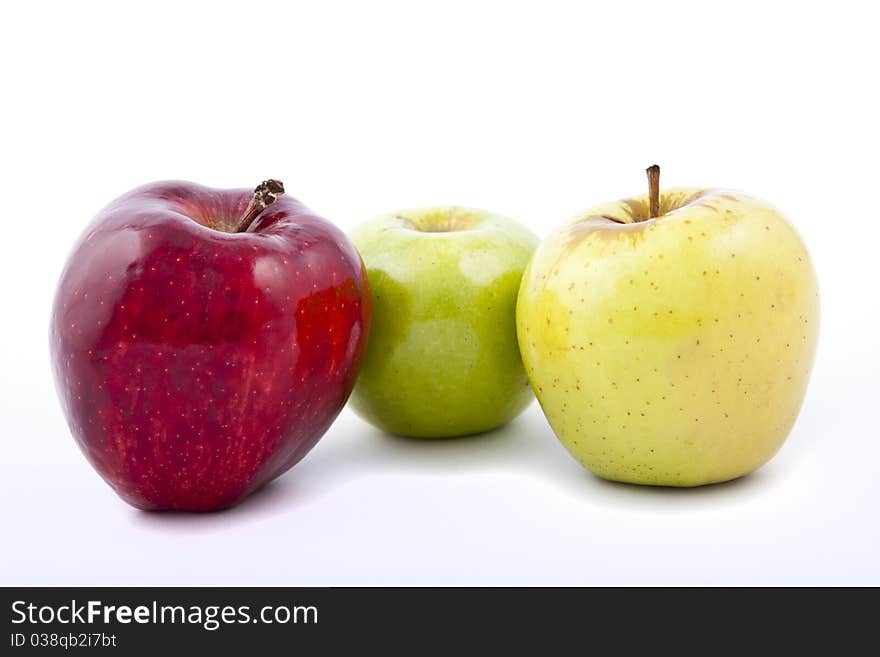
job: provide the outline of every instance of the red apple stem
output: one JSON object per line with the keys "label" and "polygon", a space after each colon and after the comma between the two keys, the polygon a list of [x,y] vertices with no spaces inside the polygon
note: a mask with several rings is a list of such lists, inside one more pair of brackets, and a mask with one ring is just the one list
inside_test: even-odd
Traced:
{"label": "red apple stem", "polygon": [[236,228],[234,232],[239,233],[246,231],[260,213],[277,200],[278,197],[284,194],[284,188],[283,183],[277,180],[271,179],[263,182],[255,188],[254,193],[245,211],[239,220]]}
{"label": "red apple stem", "polygon": [[649,186],[649,210],[650,218],[656,218],[659,214],[660,197],[659,196],[659,186],[660,168],[656,163],[646,169]]}

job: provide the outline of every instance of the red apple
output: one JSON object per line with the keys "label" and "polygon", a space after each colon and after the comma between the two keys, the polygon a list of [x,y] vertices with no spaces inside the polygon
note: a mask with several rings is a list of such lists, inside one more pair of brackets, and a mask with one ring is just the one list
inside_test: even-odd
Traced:
{"label": "red apple", "polygon": [[216,190],[185,182],[161,182],[143,186],[115,200],[95,218],[75,247],[62,274],[54,302],[50,333],[51,352],[57,387],[70,429],[90,463],[123,499],[137,508],[206,511],[230,506],[295,465],[319,440],[345,403],[354,384],[368,334],[371,310],[367,279],[360,257],[344,233],[287,195],[278,181],[266,181],[255,190]]}

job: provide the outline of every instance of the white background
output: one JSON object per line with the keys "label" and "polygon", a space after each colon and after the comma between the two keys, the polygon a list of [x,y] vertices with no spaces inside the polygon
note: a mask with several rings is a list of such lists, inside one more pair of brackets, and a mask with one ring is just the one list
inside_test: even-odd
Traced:
{"label": "white background", "polygon": [[[183,3],[5,3],[0,11],[0,176],[4,197],[0,243],[0,473],[0,584],[880,584],[878,384],[880,189],[877,78],[880,49],[869,3],[675,2],[444,2]],[[51,381],[46,341],[50,300],[67,251],[88,220],[110,199],[146,181],[177,177],[219,187],[245,187],[271,176],[284,180],[289,192],[344,228],[384,211],[426,204],[464,204],[492,209],[524,221],[542,236],[580,209],[643,191],[645,166],[661,163],[664,185],[725,185],[769,199],[793,220],[813,253],[821,285],[823,315],[818,357],[805,406],[789,441],[773,461],[754,475],[730,484],[691,490],[650,489],[604,483],[585,472],[557,442],[536,404],[504,430],[472,439],[426,444],[383,436],[345,411],[311,455],[281,479],[232,511],[204,516],[141,513],[123,504],[87,465],[67,431]]]}

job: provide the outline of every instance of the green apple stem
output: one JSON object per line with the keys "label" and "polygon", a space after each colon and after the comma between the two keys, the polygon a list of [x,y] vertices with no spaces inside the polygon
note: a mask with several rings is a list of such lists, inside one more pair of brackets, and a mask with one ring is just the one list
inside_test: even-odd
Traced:
{"label": "green apple stem", "polygon": [[284,188],[283,183],[277,180],[271,179],[263,182],[255,188],[254,193],[245,211],[239,220],[234,232],[238,233],[245,232],[250,226],[257,216],[270,205],[276,201],[278,197],[284,194]]}
{"label": "green apple stem", "polygon": [[659,192],[659,187],[660,167],[655,164],[646,169],[649,186],[649,210],[650,218],[656,218],[659,214],[660,199]]}

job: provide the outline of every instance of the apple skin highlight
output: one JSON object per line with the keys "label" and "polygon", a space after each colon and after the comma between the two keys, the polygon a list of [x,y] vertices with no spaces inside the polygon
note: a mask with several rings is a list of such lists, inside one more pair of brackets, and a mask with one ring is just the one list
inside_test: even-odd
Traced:
{"label": "apple skin highlight", "polygon": [[227,508],[292,467],[316,444],[345,404],[355,381],[369,331],[371,306],[365,270],[357,253],[345,234],[289,196],[281,196],[257,215],[245,232],[234,232],[253,195],[252,189],[216,190],[184,182],[161,182],[143,186],[113,201],[92,221],[71,253],[58,285],[51,317],[50,346],[56,384],[69,427],[87,459],[120,497],[137,508],[206,511]]}
{"label": "apple skin highlight", "polygon": [[639,484],[693,486],[730,480],[754,471],[775,454],[790,432],[804,398],[816,348],[819,314],[817,281],[806,247],[788,221],[767,204],[739,193],[720,190],[679,189],[666,191],[659,198],[659,217],[652,218],[646,196],[613,203],[583,213],[540,244],[524,275],[517,306],[518,337],[524,364],[537,397],[557,437],[578,461],[602,478]]}

